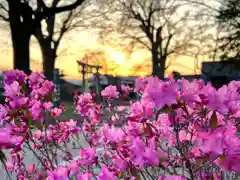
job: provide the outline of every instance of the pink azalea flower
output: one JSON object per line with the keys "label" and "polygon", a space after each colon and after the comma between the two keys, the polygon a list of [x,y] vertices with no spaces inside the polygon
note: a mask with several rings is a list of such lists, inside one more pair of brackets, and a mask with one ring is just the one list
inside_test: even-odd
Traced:
{"label": "pink azalea flower", "polygon": [[143,111],[144,112],[142,104],[140,102],[136,102],[132,104],[131,109],[131,115],[134,116],[139,116],[143,115]]}
{"label": "pink azalea flower", "polygon": [[191,152],[195,157],[199,157],[201,154],[201,153],[198,147],[194,147]]}
{"label": "pink azalea flower", "polygon": [[72,128],[70,129],[75,128],[76,128],[77,123],[78,122],[73,120],[73,119],[71,119],[65,123],[70,127],[68,128]]}
{"label": "pink azalea flower", "polygon": [[230,96],[230,91],[229,91],[227,86],[222,86],[224,87],[219,88],[215,95],[211,100],[210,98],[210,103],[209,101],[208,106],[214,110],[216,110],[224,114],[227,114],[229,111],[228,102],[229,104]]}
{"label": "pink azalea flower", "polygon": [[141,92],[143,92],[145,88],[145,87],[147,84],[147,80],[144,78],[138,77],[135,82],[135,87],[134,91],[138,93]]}
{"label": "pink azalea flower", "polygon": [[209,101],[209,99],[213,97],[216,92],[216,89],[209,83],[203,87],[199,93],[199,96],[203,104],[207,104]]}
{"label": "pink azalea flower", "polygon": [[58,117],[62,114],[63,110],[62,108],[58,108],[56,107],[52,109],[51,112],[52,116],[54,117]]}
{"label": "pink azalea flower", "polygon": [[5,89],[4,95],[7,97],[11,98],[15,98],[19,95],[21,94],[20,89],[21,89],[19,83],[16,81],[13,82],[13,83],[9,85],[7,84],[4,85],[4,91]]}
{"label": "pink azalea flower", "polygon": [[8,169],[13,170],[14,166],[11,162],[6,162],[5,164]]}
{"label": "pink azalea flower", "polygon": [[126,108],[123,106],[119,106],[117,107],[119,112],[123,112]]}
{"label": "pink azalea flower", "polygon": [[100,175],[98,176],[98,180],[116,180],[116,178],[113,173],[109,171],[107,167],[102,167],[102,169]]}
{"label": "pink azalea flower", "polygon": [[[52,104],[48,99],[53,91],[53,84],[49,81],[45,81],[43,75],[39,73],[33,73],[28,77],[29,85],[26,81],[27,77],[21,71],[13,71],[7,75],[5,85],[6,105],[0,105],[0,123],[2,127],[0,131],[0,150],[5,153],[5,149],[9,149],[11,161],[6,162],[7,168],[12,172],[16,173],[19,180],[25,180],[30,174],[32,179],[65,180],[72,178],[83,180],[90,180],[95,177],[100,180],[109,180],[135,176],[135,172],[139,173],[141,168],[158,169],[160,164],[175,173],[174,167],[177,173],[179,166],[185,171],[186,158],[193,164],[198,164],[200,159],[205,161],[199,165],[204,167],[194,171],[194,179],[199,179],[199,174],[204,179],[220,179],[220,171],[240,173],[240,139],[237,134],[240,114],[240,83],[236,81],[217,90],[210,84],[204,85],[203,81],[195,80],[191,82],[184,80],[174,81],[172,76],[168,82],[162,81],[155,77],[137,78],[135,91],[139,92],[144,96],[138,101],[131,104],[131,111],[122,107],[117,107],[120,112],[116,114],[114,105],[109,105],[108,116],[104,116],[105,110],[103,106],[94,103],[91,95],[87,93],[79,96],[75,95],[74,104],[79,114],[83,116],[84,122],[81,128],[77,126],[77,121],[72,120],[59,122],[55,125],[42,126],[41,130],[29,127],[27,121],[30,117],[35,120],[42,119],[42,112],[50,112],[51,117],[59,116],[64,108],[54,108]],[[33,164],[27,165],[24,160],[28,154],[23,152],[24,145],[28,142],[44,163],[37,167]],[[71,143],[82,138],[82,132],[90,146],[80,149],[78,158],[73,158],[73,148],[77,145]],[[119,95],[116,86],[109,86],[102,91],[103,98],[116,99]],[[58,159],[67,162],[65,167],[52,165],[43,153],[49,153],[50,158],[58,155]],[[177,154],[168,154],[174,152],[178,143],[185,145],[186,141],[190,141],[191,146],[184,147],[184,158],[181,153]],[[171,175],[167,172],[158,180],[182,180],[186,178],[178,175]],[[220,169],[216,169],[216,173],[204,171],[217,165]],[[171,108],[170,112],[157,111],[167,105]],[[59,150],[64,150],[52,154],[53,145],[57,145]],[[112,123],[111,117],[113,121],[124,120],[121,125]],[[100,173],[94,169],[97,165],[101,166]],[[130,88],[122,86],[123,92],[127,92]],[[82,169],[91,169],[95,172],[89,172]],[[22,90],[28,90],[26,97]],[[175,130],[180,130],[177,138]],[[122,171],[125,177],[119,177]],[[111,120],[109,124],[105,120]],[[211,119],[216,116],[217,114],[217,119]],[[138,178],[132,177],[132,180]]]}
{"label": "pink azalea flower", "polygon": [[239,165],[240,158],[239,149],[236,153],[230,154],[228,153],[222,157],[220,157],[216,160],[215,161],[216,164],[224,171],[239,173],[240,173],[240,163]]}
{"label": "pink azalea flower", "polygon": [[1,125],[4,121],[4,120],[8,119],[8,111],[7,107],[4,106],[0,104],[0,123]]}
{"label": "pink azalea flower", "polygon": [[85,93],[83,94],[79,96],[78,95],[78,100],[76,105],[76,109],[80,115],[85,116],[86,116],[90,113],[89,112],[93,106],[92,97],[90,93]]}
{"label": "pink azalea flower", "polygon": [[143,166],[145,162],[144,157],[145,145],[142,140],[138,137],[137,137],[133,139],[132,146],[131,145],[130,150],[132,154],[132,159],[135,164],[140,167],[144,167]]}
{"label": "pink azalea flower", "polygon": [[53,107],[53,103],[51,102],[44,102],[43,105],[43,107],[47,110],[52,108]]}
{"label": "pink azalea flower", "polygon": [[166,105],[170,105],[175,104],[177,103],[178,89],[178,85],[174,83],[165,82],[161,81],[157,78],[154,78],[149,81],[147,86],[146,87],[144,95],[144,98],[149,99],[154,102],[157,109],[160,109]]}
{"label": "pink azalea flower", "polygon": [[132,104],[131,109],[131,116],[144,117],[148,118],[151,117],[152,117],[154,108],[154,103],[150,101],[146,100],[141,100],[143,101],[138,101]]}
{"label": "pink azalea flower", "polygon": [[191,82],[190,82],[187,80],[182,80],[180,81],[181,87],[181,96],[180,94],[181,99],[187,102],[193,102],[195,101],[200,102],[201,100],[198,94],[198,93],[202,87],[203,87],[204,83],[203,81],[199,81],[195,80]]}
{"label": "pink azalea flower", "polygon": [[31,102],[34,104],[29,108],[31,109],[29,109],[32,114],[33,120],[41,120],[41,115],[43,110],[42,105],[43,104],[39,101],[38,101]]}
{"label": "pink azalea flower", "polygon": [[172,126],[171,128],[171,123],[169,119],[168,114],[160,114],[158,117],[157,121],[153,122],[154,127],[156,127],[156,129],[160,135],[163,140],[169,140],[171,136],[173,133]]}
{"label": "pink azalea flower", "polygon": [[14,166],[19,164],[18,163],[18,162],[22,162],[24,158],[23,156],[23,152],[19,151],[21,152],[13,152],[9,155],[11,155],[11,161]]}
{"label": "pink azalea flower", "polygon": [[126,131],[127,131],[129,135],[134,136],[138,136],[143,130],[142,124],[141,124],[137,122],[135,122],[129,121],[127,126]]}
{"label": "pink azalea flower", "polygon": [[43,74],[38,72],[32,72],[30,76],[29,77],[29,86],[32,88],[39,88],[40,84],[44,82],[44,78],[45,78]]}
{"label": "pink azalea flower", "polygon": [[142,100],[141,102],[143,105],[144,113],[147,118],[152,117],[153,116],[154,106],[154,102],[150,101],[146,101]]}
{"label": "pink azalea flower", "polygon": [[68,168],[72,171],[70,172],[74,174],[79,172],[80,168],[80,167],[77,162],[76,160],[74,160],[70,161],[70,163],[68,164]]}
{"label": "pink azalea flower", "polygon": [[131,89],[128,85],[121,85],[121,89],[124,94],[130,94],[128,93],[132,90]]}
{"label": "pink azalea flower", "polygon": [[148,147],[146,149],[145,147],[144,158],[145,162],[149,164],[150,165],[158,165],[159,163],[159,158],[158,153],[155,149]]}
{"label": "pink azalea flower", "polygon": [[175,136],[174,135],[170,135],[168,145],[168,147],[174,147],[176,144],[177,140]]}
{"label": "pink azalea flower", "polygon": [[38,91],[38,89],[33,89],[30,94],[30,97],[33,99],[38,100],[42,97],[41,96]]}
{"label": "pink azalea flower", "polygon": [[104,98],[111,99],[117,99],[119,96],[119,92],[117,91],[117,87],[112,85],[108,86],[101,92],[101,94]]}
{"label": "pink azalea flower", "polygon": [[120,170],[122,172],[124,172],[127,168],[128,167],[127,162],[122,159],[122,158],[117,157],[113,159],[113,162],[116,168]]}
{"label": "pink azalea flower", "polygon": [[210,134],[206,137],[207,139],[203,141],[203,143],[200,147],[201,151],[205,153],[213,153],[219,155],[220,155],[224,153],[224,144],[223,139],[224,133],[223,135],[220,131],[219,133],[214,133]]}
{"label": "pink azalea flower", "polygon": [[34,134],[34,136],[36,139],[40,139],[43,135],[42,131],[38,130],[36,130]]}
{"label": "pink azalea flower", "polygon": [[102,130],[104,138],[109,142],[114,142],[116,143],[122,140],[123,140],[124,134],[124,133],[121,128],[117,128],[113,126],[111,127],[110,128],[108,124],[104,124]]}
{"label": "pink azalea flower", "polygon": [[231,97],[236,100],[240,100],[239,96],[240,88],[240,81],[231,81],[228,85],[230,92],[231,90],[234,94],[233,95],[235,96]]}
{"label": "pink azalea flower", "polygon": [[92,97],[90,93],[83,93],[85,94],[80,94],[82,95],[78,96],[78,104],[82,104],[91,103],[92,101]]}
{"label": "pink azalea flower", "polygon": [[79,154],[80,160],[79,158],[79,163],[82,165],[89,165],[93,164],[96,160],[96,149],[94,148],[83,148],[85,149],[81,149]]}
{"label": "pink azalea flower", "polygon": [[6,73],[4,79],[4,83],[5,85],[9,85],[13,83],[15,81],[16,81],[20,84],[24,84],[27,78],[26,74],[22,71],[16,70],[9,70],[11,71],[6,71]]}
{"label": "pink azalea flower", "polygon": [[31,174],[35,173],[36,169],[36,165],[34,164],[29,164],[27,167],[27,171],[30,175]]}
{"label": "pink azalea flower", "polygon": [[42,86],[37,90],[38,92],[41,96],[45,96],[52,92],[53,92],[54,86],[53,82],[46,80],[42,83]]}
{"label": "pink azalea flower", "polygon": [[240,144],[240,140],[236,135],[236,127],[235,129],[233,125],[226,125],[226,126],[216,129],[213,131],[209,133],[199,133],[200,134],[198,138],[200,142],[201,139],[202,141],[202,143],[200,143],[200,150],[205,153],[211,153],[214,155],[221,155],[225,153],[226,152],[230,154],[235,153],[233,152],[239,151]]}
{"label": "pink azalea flower", "polygon": [[158,180],[185,180],[187,179],[181,176],[160,176]]}
{"label": "pink azalea flower", "polygon": [[20,141],[18,140],[20,139],[11,135],[10,134],[10,133],[4,130],[1,130],[0,133],[0,149],[11,148],[15,147]]}
{"label": "pink azalea flower", "polygon": [[17,97],[9,101],[9,103],[11,107],[11,108],[16,109],[17,108],[21,108],[27,104],[28,100],[28,98],[26,97]]}
{"label": "pink azalea flower", "polygon": [[180,130],[179,135],[179,140],[182,141],[189,141],[191,138],[191,136],[188,132],[187,134],[185,130]]}
{"label": "pink azalea flower", "polygon": [[232,93],[228,90],[227,86],[224,86],[217,90],[217,91],[209,84],[203,88],[199,94],[203,102],[205,102],[210,109],[218,111],[221,113],[226,114],[229,112],[229,108],[228,105],[230,98],[229,98],[231,94]]}
{"label": "pink azalea flower", "polygon": [[69,170],[66,168],[59,166],[61,167],[59,167],[55,170],[51,171],[47,171],[48,176],[46,180],[68,180],[69,178],[68,179]]}

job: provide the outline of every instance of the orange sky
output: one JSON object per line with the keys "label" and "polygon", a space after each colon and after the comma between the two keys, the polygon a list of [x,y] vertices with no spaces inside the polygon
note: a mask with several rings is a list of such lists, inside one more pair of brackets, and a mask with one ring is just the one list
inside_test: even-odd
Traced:
{"label": "orange sky", "polygon": [[[56,67],[64,71],[64,72],[68,78],[79,79],[80,75],[78,71],[78,67],[76,61],[77,60],[82,58],[84,54],[84,50],[89,49],[96,50],[101,49],[106,51],[107,57],[107,63],[110,68],[112,63],[117,64],[117,69],[114,70],[115,75],[116,74],[125,76],[134,74],[139,75],[145,75],[151,73],[151,69],[145,68],[140,71],[134,73],[132,67],[137,64],[141,64],[144,61],[150,57],[148,52],[141,51],[137,51],[132,54],[131,57],[127,57],[124,52],[116,48],[100,44],[97,40],[97,36],[95,34],[87,32],[81,32],[83,33],[71,34],[65,37],[65,38],[62,42],[58,53],[59,55],[58,59],[56,63]],[[9,31],[2,31],[1,34],[1,39],[0,39],[2,43],[0,57],[1,59],[0,68],[4,69],[8,69],[12,68],[12,55],[10,34]],[[172,70],[176,70],[183,74],[194,74],[194,59],[187,57],[180,57],[175,59],[172,66],[168,69],[167,73],[171,72]],[[40,50],[37,44],[38,43],[34,43],[34,38],[31,42],[31,69],[35,71],[41,67],[41,55]]]}

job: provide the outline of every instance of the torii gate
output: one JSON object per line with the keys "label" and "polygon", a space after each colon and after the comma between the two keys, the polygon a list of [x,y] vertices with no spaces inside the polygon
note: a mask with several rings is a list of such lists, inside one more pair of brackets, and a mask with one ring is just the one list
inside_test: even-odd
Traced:
{"label": "torii gate", "polygon": [[82,82],[84,93],[86,90],[86,74],[90,73],[92,74],[94,72],[93,69],[97,70],[96,71],[96,86],[97,100],[100,101],[101,99],[100,92],[101,94],[100,85],[100,77],[99,70],[103,67],[96,65],[97,66],[86,64],[88,63],[84,63],[78,60],[77,59],[78,66],[82,68],[78,71],[82,73],[82,80],[83,84]]}

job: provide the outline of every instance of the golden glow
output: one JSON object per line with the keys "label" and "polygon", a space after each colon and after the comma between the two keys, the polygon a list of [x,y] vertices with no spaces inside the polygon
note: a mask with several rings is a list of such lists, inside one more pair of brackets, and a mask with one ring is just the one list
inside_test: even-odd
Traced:
{"label": "golden glow", "polygon": [[106,50],[109,60],[114,60],[117,64],[122,65],[125,63],[125,54],[121,52],[115,50],[115,49],[109,47],[107,48],[106,49]]}
{"label": "golden glow", "polygon": [[[74,34],[73,38],[69,38],[70,36],[63,40],[59,48],[57,61],[56,62],[56,67],[62,70],[68,78],[75,79],[79,79],[80,75],[78,69],[77,60],[81,60],[83,57],[86,49],[101,50],[105,50],[107,57],[107,69],[114,69],[114,71],[108,73],[112,73],[115,75],[120,75],[124,76],[133,75],[137,75],[144,76],[151,73],[151,66],[147,67],[145,64],[146,60],[150,60],[150,55],[148,52],[139,50],[134,52],[130,56],[122,50],[117,47],[112,47],[105,45],[100,44],[97,40],[96,35],[87,32],[82,33]],[[9,69],[13,68],[11,38],[12,37],[5,35],[0,38],[3,43],[2,50],[0,56],[2,60],[0,64],[0,69]],[[194,72],[193,68],[194,66],[194,59],[192,58],[180,57],[175,59],[175,61],[169,70],[177,70],[183,74],[190,74]],[[40,47],[33,43],[31,46],[31,69],[35,71],[41,69],[42,60],[41,54]],[[135,71],[133,67],[139,63],[142,67],[136,70]]]}

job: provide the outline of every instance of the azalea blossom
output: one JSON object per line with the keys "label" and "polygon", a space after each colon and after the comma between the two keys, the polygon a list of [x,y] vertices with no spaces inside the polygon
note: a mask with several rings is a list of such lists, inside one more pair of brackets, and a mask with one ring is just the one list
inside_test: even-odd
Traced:
{"label": "azalea blossom", "polygon": [[117,91],[117,87],[112,85],[108,86],[101,92],[101,94],[102,96],[106,98],[113,99],[117,99],[119,96],[119,92]]}
{"label": "azalea blossom", "polygon": [[101,172],[99,176],[98,175],[98,180],[107,180],[105,179],[112,180],[116,180],[116,178],[113,173],[109,171],[106,167],[103,167]]}
{"label": "azalea blossom", "polygon": [[4,106],[0,104],[0,124],[1,124],[5,121],[3,120],[7,120],[9,118],[8,115],[8,111],[7,107]]}
{"label": "azalea blossom", "polygon": [[[65,180],[69,179],[88,180],[94,179],[105,180],[129,179],[133,180],[142,179],[176,180],[195,179],[215,179],[223,180],[221,174],[226,173],[240,173],[240,139],[238,135],[239,128],[240,100],[239,96],[240,90],[240,83],[236,80],[216,90],[209,82],[206,86],[202,80],[188,81],[184,79],[176,81],[171,77],[166,82],[155,77],[137,78],[135,89],[140,99],[131,101],[125,106],[117,105],[118,101],[113,101],[120,96],[116,86],[108,86],[102,92],[102,96],[107,100],[100,104],[95,103],[90,93],[74,94],[74,105],[76,114],[72,117],[62,118],[67,107],[61,106],[53,106],[52,102],[53,94],[53,83],[49,81],[40,73],[32,73],[29,77],[20,71],[10,71],[5,78],[4,86],[6,102],[0,106],[0,155],[5,166],[14,179],[29,179]],[[30,155],[33,160],[28,162]]]}
{"label": "azalea blossom", "polygon": [[61,166],[56,169],[57,170],[52,171],[48,171],[48,176],[46,180],[68,180],[68,173],[69,173],[67,168],[61,167]]}
{"label": "azalea blossom", "polygon": [[164,82],[156,78],[149,80],[144,93],[144,98],[148,99],[154,102],[155,105],[157,109],[160,109],[166,105],[171,105],[177,103],[178,89],[178,85],[174,83]]}

